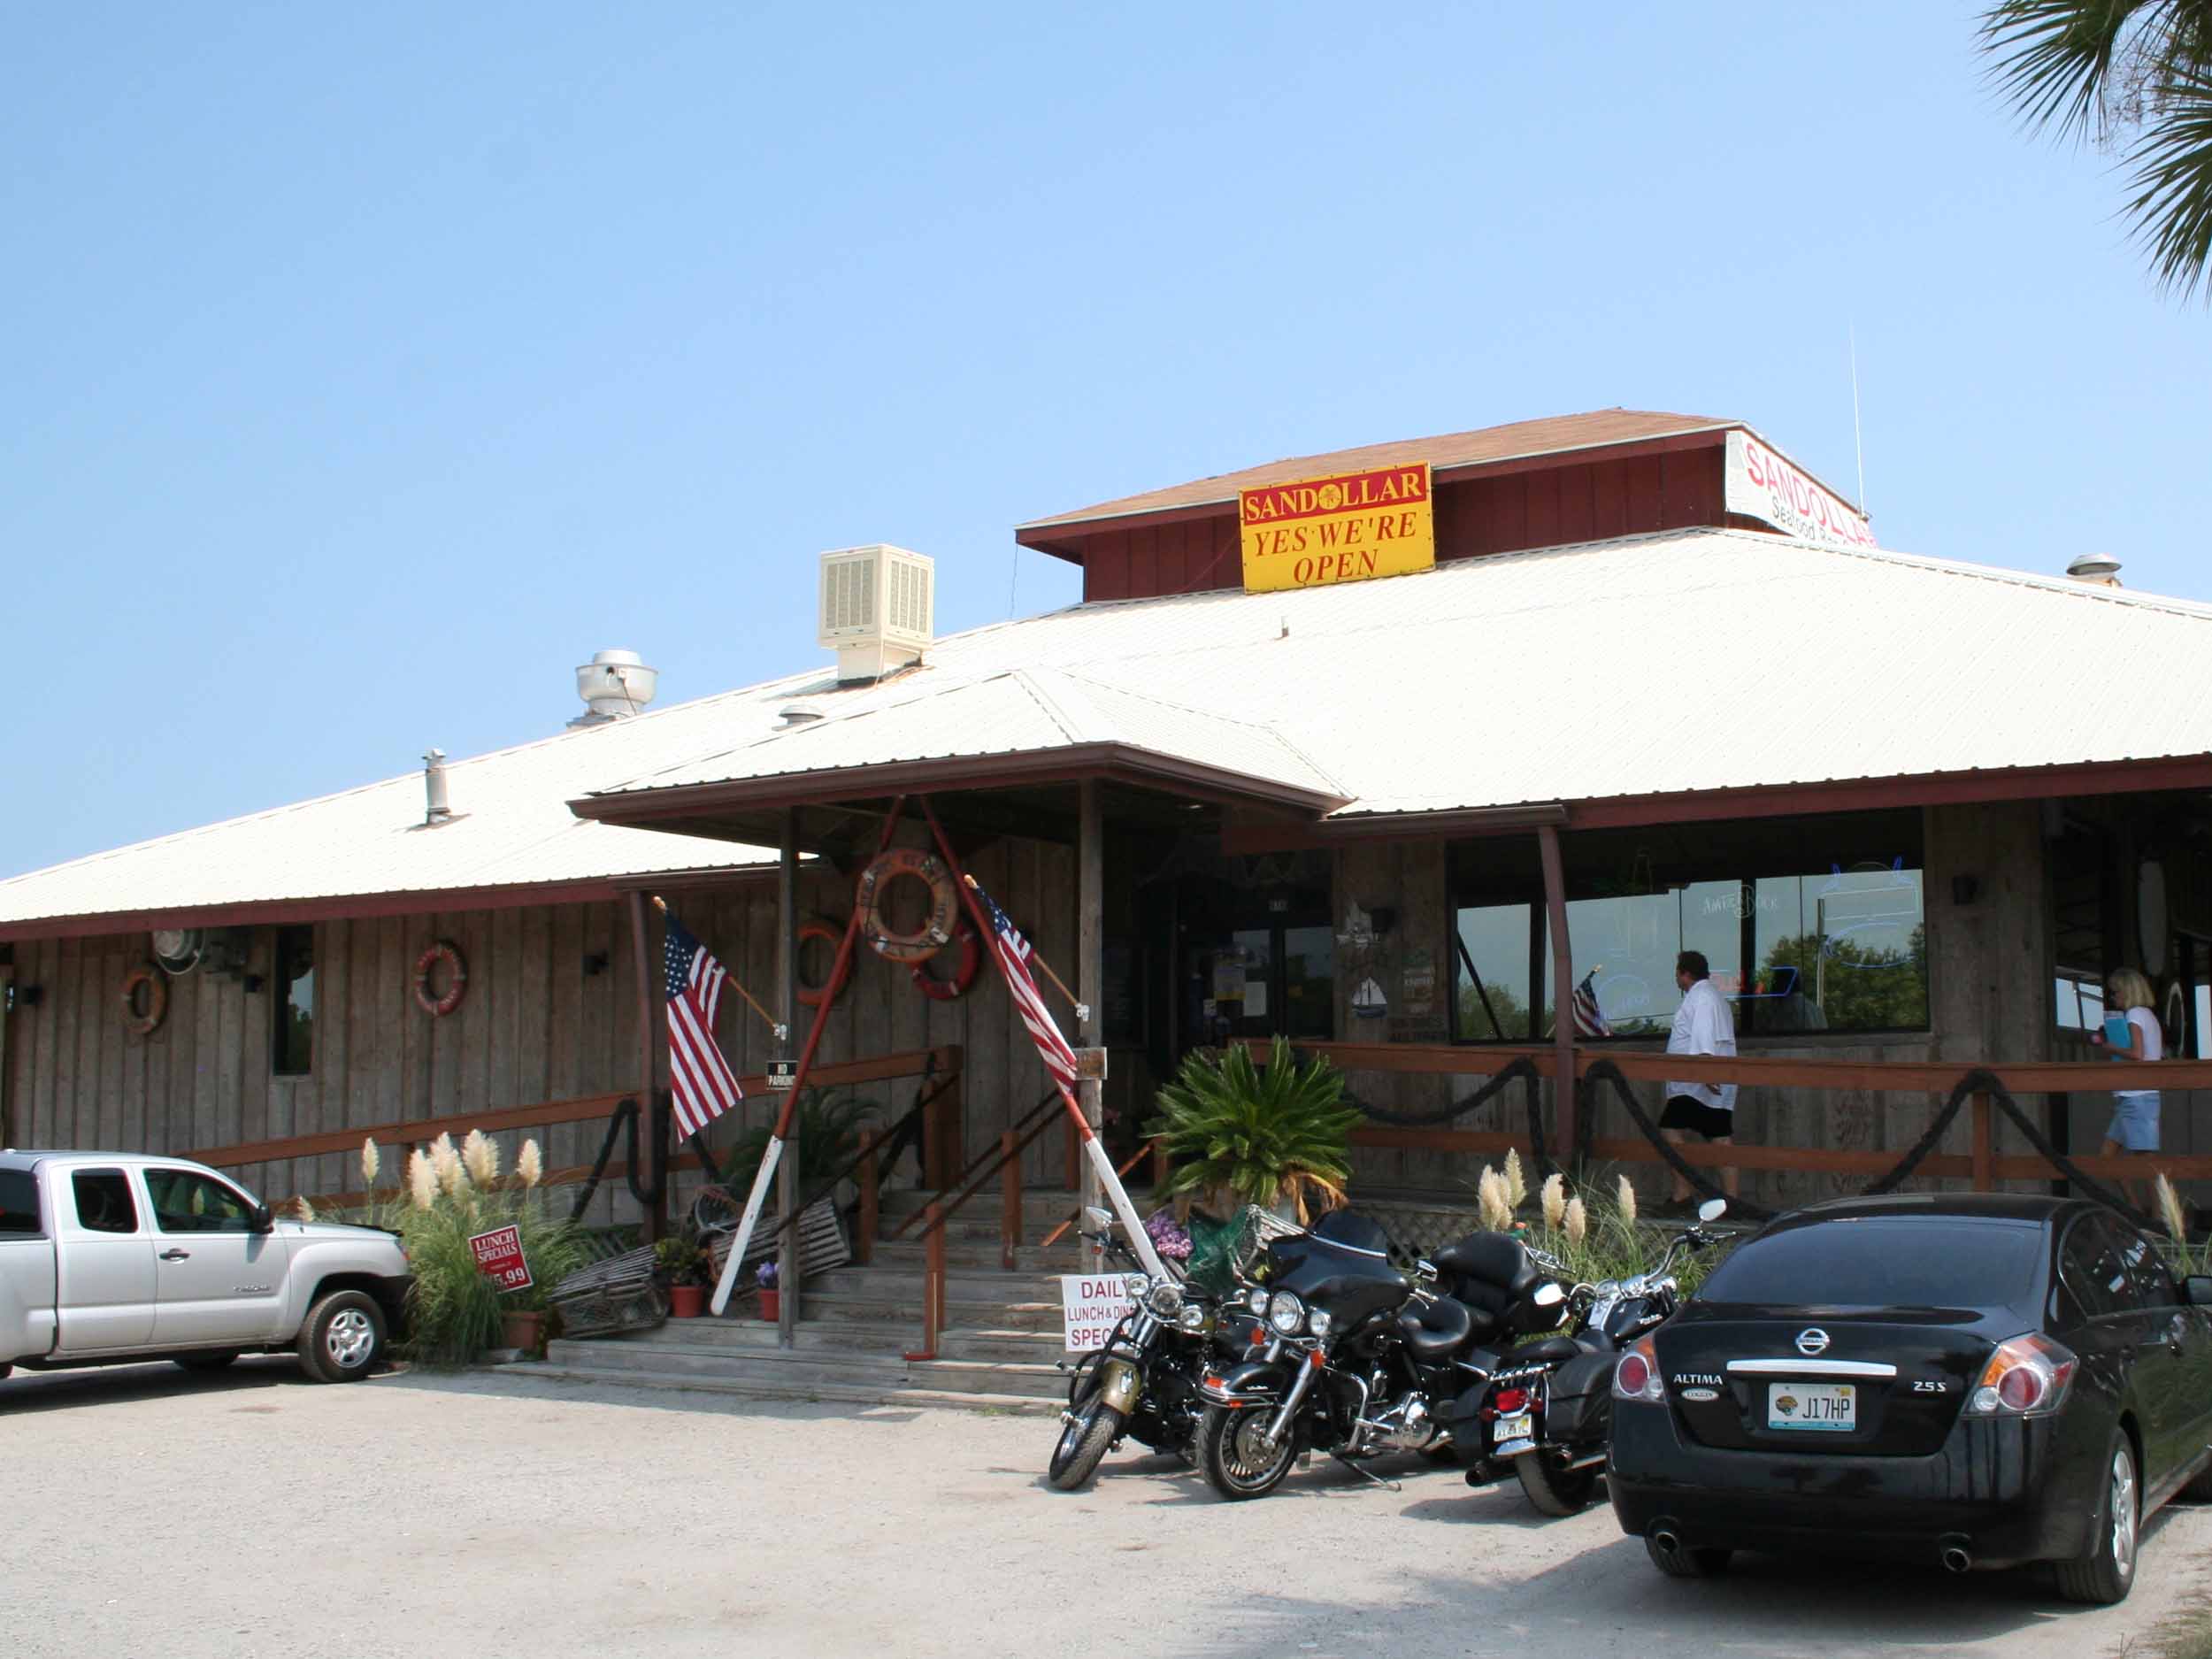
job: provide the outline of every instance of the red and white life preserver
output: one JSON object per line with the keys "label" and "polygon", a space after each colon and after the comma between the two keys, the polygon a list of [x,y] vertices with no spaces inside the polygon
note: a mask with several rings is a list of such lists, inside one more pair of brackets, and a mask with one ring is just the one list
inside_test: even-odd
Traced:
{"label": "red and white life preserver", "polygon": [[959,950],[959,964],[951,977],[941,979],[929,972],[924,961],[911,964],[909,969],[914,982],[925,995],[938,1001],[953,1001],[971,990],[979,972],[982,955],[979,937],[971,921],[964,915],[956,926],[953,941]]}
{"label": "red and white life preserver", "polygon": [[[120,994],[122,1016],[127,1030],[135,1036],[149,1035],[161,1025],[166,1011],[167,990],[162,978],[151,967],[141,966],[128,971],[123,980]],[[135,995],[142,985],[147,991],[145,1012],[139,1012]]]}
{"label": "red and white life preserver", "polygon": [[[801,981],[795,987],[796,1000],[807,1006],[818,1006],[826,1001],[833,1003],[841,994],[850,978],[852,958],[848,956],[842,972],[835,976],[833,981],[812,986]],[[818,921],[803,924],[797,931],[796,940],[802,945],[810,938],[826,941],[833,954],[833,962],[842,943],[844,931]]]}
{"label": "red and white life preserver", "polygon": [[[442,1018],[453,1012],[464,999],[467,980],[466,964],[457,948],[447,941],[439,941],[425,950],[415,964],[412,994],[419,1007],[434,1018]],[[441,962],[448,968],[449,984],[442,995],[434,995],[430,986],[433,972]]]}
{"label": "red and white life preserver", "polygon": [[[894,848],[879,855],[860,874],[856,899],[861,912],[861,927],[874,951],[887,960],[912,964],[926,961],[952,941],[960,910],[959,898],[950,871],[938,856],[918,848]],[[918,880],[929,889],[932,908],[920,926],[911,931],[895,930],[887,924],[882,913],[885,892],[902,878]]]}

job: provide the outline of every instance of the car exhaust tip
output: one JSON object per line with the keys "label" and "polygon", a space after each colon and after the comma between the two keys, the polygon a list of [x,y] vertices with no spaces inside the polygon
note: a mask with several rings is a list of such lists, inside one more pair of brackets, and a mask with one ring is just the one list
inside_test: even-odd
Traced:
{"label": "car exhaust tip", "polygon": [[1944,1548],[1940,1555],[1941,1565],[1952,1574],[1963,1574],[1971,1570],[1972,1559],[1968,1550],[1962,1546],[1954,1544]]}
{"label": "car exhaust tip", "polygon": [[1681,1542],[1678,1535],[1670,1530],[1662,1528],[1651,1533],[1652,1541],[1660,1550],[1673,1555],[1681,1549]]}

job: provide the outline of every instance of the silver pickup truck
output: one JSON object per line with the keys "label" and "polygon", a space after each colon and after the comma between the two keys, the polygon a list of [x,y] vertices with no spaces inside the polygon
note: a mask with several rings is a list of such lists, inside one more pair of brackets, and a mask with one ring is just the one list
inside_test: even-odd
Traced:
{"label": "silver pickup truck", "polygon": [[188,1370],[219,1370],[247,1352],[296,1351],[309,1376],[330,1383],[357,1379],[369,1372],[403,1310],[409,1268],[398,1238],[378,1229],[274,1218],[267,1206],[216,1171],[181,1160],[138,1155],[0,1150],[0,1378],[16,1365],[44,1370],[169,1357]]}

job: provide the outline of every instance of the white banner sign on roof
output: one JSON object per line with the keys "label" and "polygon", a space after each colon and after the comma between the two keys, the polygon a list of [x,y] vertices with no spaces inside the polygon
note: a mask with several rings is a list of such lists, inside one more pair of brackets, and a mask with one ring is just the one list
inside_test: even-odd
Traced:
{"label": "white banner sign on roof", "polygon": [[1873,548],[1878,545],[1865,517],[1751,434],[1733,429],[1726,435],[1725,511],[1754,518],[1799,539],[1839,549]]}

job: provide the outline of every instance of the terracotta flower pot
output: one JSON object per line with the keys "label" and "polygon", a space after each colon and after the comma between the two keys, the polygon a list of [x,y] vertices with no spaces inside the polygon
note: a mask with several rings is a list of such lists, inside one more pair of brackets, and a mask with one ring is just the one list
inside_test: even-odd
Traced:
{"label": "terracotta flower pot", "polygon": [[537,1353],[541,1342],[544,1314],[534,1311],[510,1311],[503,1314],[503,1340],[504,1346],[531,1353]]}
{"label": "terracotta flower pot", "polygon": [[763,1288],[759,1295],[759,1314],[762,1320],[773,1321],[780,1319],[780,1290]]}
{"label": "terracotta flower pot", "polygon": [[672,1318],[692,1318],[700,1317],[704,1313],[707,1294],[705,1287],[695,1285],[675,1285],[669,1287]]}

